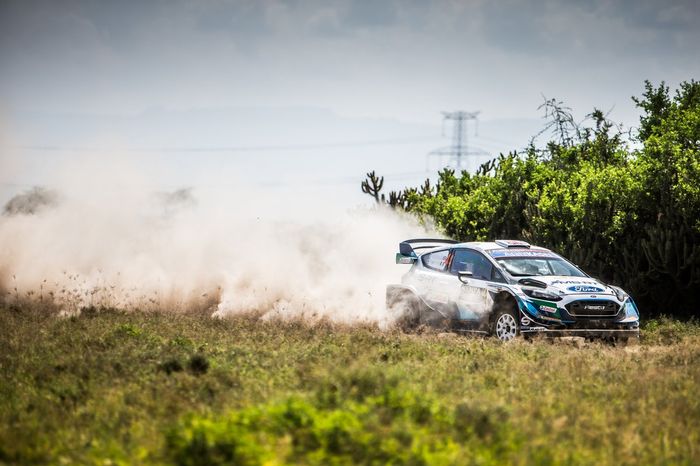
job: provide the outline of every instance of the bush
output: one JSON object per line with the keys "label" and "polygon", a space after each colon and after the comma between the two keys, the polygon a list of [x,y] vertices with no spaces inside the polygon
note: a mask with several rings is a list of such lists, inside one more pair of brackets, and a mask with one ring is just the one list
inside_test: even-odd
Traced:
{"label": "bush", "polygon": [[643,342],[651,344],[658,344],[667,345],[682,342],[686,337],[700,336],[700,323],[694,319],[689,322],[682,322],[663,316],[662,317],[644,322],[642,334],[641,334]]}
{"label": "bush", "polygon": [[402,386],[387,385],[381,393],[358,399],[352,396],[352,390],[340,390],[348,395],[335,407],[314,404],[320,397],[305,398],[294,397],[278,402],[232,412],[218,418],[188,417],[168,434],[167,449],[171,459],[179,465],[262,464],[271,460],[276,463],[331,464],[426,464],[464,463],[479,458],[482,464],[501,464],[517,453],[520,440],[508,422],[508,417],[504,408],[462,403],[454,407],[448,406],[429,395],[418,393]]}

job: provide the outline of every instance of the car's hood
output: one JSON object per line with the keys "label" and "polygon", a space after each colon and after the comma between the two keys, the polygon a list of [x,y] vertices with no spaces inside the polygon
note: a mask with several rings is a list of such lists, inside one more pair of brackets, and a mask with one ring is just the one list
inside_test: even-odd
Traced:
{"label": "car's hood", "polygon": [[587,277],[557,276],[534,276],[529,278],[547,284],[547,291],[556,291],[568,294],[583,294],[592,295],[615,294],[613,289],[597,280]]}

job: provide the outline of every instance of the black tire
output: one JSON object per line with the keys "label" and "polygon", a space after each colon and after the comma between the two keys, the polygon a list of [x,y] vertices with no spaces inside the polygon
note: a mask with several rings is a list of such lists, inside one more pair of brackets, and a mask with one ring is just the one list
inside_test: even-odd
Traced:
{"label": "black tire", "polygon": [[495,303],[496,304],[492,315],[490,333],[503,342],[511,341],[520,335],[520,332],[516,305],[509,299]]}

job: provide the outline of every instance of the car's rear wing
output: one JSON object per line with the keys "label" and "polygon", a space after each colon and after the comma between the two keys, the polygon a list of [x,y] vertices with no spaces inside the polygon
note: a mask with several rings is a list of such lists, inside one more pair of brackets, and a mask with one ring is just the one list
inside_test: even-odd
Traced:
{"label": "car's rear wing", "polygon": [[411,239],[403,241],[399,243],[399,253],[396,254],[396,264],[412,264],[417,258],[416,249],[430,249],[438,247],[445,244],[456,244],[459,242],[451,239],[429,238],[420,238],[416,239]]}

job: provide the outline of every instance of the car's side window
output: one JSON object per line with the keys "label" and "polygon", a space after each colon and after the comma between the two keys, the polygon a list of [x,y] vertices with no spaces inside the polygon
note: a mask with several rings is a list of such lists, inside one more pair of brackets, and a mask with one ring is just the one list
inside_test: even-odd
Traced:
{"label": "car's side window", "polygon": [[449,255],[449,250],[442,250],[427,254],[422,257],[423,264],[428,268],[440,271],[444,271],[446,268],[447,262]]}
{"label": "car's side window", "polygon": [[507,282],[506,281],[501,272],[495,267],[493,267],[492,270],[491,281],[503,283]]}
{"label": "car's side window", "polygon": [[483,255],[475,251],[468,249],[456,249],[454,255],[451,265],[450,272],[455,275],[462,271],[472,272],[472,278],[486,280],[492,280],[493,272],[493,266]]}

